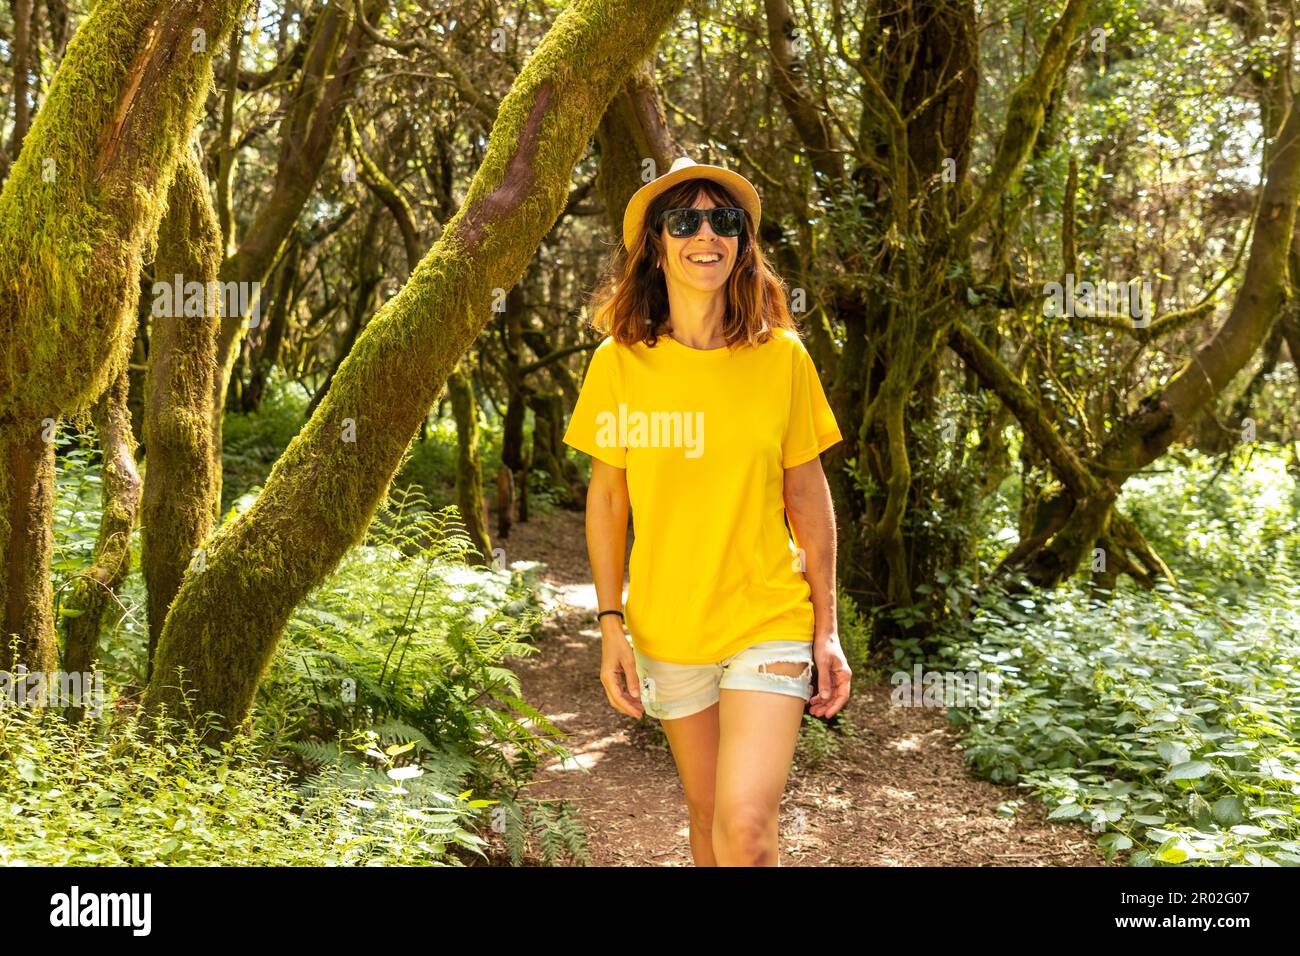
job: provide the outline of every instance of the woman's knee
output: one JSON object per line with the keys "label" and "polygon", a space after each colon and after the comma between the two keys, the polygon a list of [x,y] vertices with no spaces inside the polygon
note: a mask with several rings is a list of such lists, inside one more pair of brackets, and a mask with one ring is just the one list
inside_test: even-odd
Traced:
{"label": "woman's knee", "polygon": [[776,815],[768,808],[749,801],[715,808],[713,833],[724,841],[730,855],[753,864],[762,863],[775,852],[774,841],[778,830]]}

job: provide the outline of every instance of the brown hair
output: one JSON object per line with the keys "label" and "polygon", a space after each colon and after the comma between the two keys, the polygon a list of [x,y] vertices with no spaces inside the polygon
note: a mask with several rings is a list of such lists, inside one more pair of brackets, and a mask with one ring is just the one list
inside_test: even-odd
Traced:
{"label": "brown hair", "polygon": [[[606,263],[605,275],[592,298],[590,308],[592,327],[628,346],[644,341],[653,346],[670,321],[665,273],[655,265],[665,248],[659,231],[648,226],[657,223],[664,209],[691,206],[702,192],[719,205],[739,206],[727,188],[709,179],[688,179],[664,191],[650,203],[633,249],[629,254],[621,242]],[[754,346],[769,340],[777,328],[796,329],[788,307],[785,282],[773,272],[756,239],[756,225],[746,212],[744,229],[738,238],[737,257],[726,284],[726,301],[722,329],[729,347],[741,341]]]}

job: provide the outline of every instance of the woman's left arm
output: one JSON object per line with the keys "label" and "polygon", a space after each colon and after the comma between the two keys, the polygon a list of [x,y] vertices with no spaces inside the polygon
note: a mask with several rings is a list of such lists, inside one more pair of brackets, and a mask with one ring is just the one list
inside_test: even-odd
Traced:
{"label": "woman's left arm", "polygon": [[831,493],[818,456],[802,464],[784,470],[784,499],[787,516],[802,551],[804,574],[809,584],[814,612],[814,656],[818,677],[818,690],[810,703],[810,712],[816,716],[830,718],[843,707],[849,696],[851,672],[838,638],[836,614],[836,532]]}

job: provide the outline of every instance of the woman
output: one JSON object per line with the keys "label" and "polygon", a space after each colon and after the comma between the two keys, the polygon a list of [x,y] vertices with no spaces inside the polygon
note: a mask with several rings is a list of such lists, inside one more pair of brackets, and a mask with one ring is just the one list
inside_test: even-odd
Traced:
{"label": "woman", "polygon": [[[778,865],[778,812],[805,710],[828,719],[846,704],[851,674],[837,635],[834,580],[835,524],[819,454],[842,438],[786,304],[784,284],[771,271],[755,239],[761,204],[752,184],[734,172],[684,159],[634,194],[624,214],[624,241],[605,290],[593,305],[593,325],[610,335],[594,350],[564,441],[593,457],[586,509],[586,536],[597,596],[602,644],[601,679],[612,707],[635,717],[648,713],[662,722],[682,781],[689,812],[691,849],[696,865]],[[629,507],[635,526],[626,612],[621,601]]]}

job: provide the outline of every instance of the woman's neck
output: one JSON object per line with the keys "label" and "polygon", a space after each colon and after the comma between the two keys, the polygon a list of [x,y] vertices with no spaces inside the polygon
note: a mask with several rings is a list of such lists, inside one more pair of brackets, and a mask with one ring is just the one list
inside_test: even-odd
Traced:
{"label": "woman's neck", "polygon": [[688,288],[684,289],[670,285],[668,289],[670,330],[673,338],[680,343],[689,347],[701,349],[710,349],[726,344],[723,329],[723,320],[725,313],[725,288],[710,293]]}

